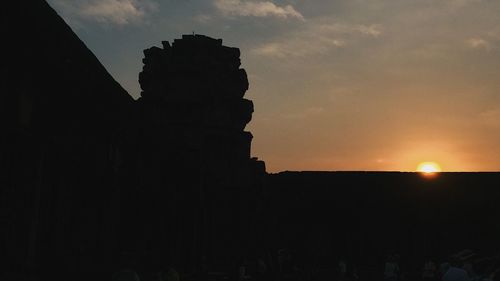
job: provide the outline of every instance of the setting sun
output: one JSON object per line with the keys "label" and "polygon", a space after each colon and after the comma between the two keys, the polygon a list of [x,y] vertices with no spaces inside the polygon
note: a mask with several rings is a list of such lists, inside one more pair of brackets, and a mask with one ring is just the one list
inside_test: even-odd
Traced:
{"label": "setting sun", "polygon": [[419,164],[417,168],[417,171],[420,172],[427,174],[431,174],[439,172],[441,172],[441,168],[440,168],[439,164],[438,164],[434,162],[423,162]]}

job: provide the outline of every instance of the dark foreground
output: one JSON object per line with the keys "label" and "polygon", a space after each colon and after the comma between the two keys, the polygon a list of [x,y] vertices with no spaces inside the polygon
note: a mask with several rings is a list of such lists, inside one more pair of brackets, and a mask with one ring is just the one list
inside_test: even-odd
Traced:
{"label": "dark foreground", "polygon": [[419,173],[375,172],[285,172],[269,176],[271,214],[283,223],[273,222],[286,233],[293,233],[291,240],[279,239],[278,231],[275,240],[284,243],[292,243],[293,239],[305,240],[309,237],[317,243],[323,239],[328,240],[321,248],[335,248],[351,256],[369,261],[386,255],[387,251],[405,252],[407,257],[418,257],[433,256],[442,258],[454,252],[467,248],[479,250],[485,254],[493,254],[500,251],[500,226],[497,222],[500,212],[500,173],[441,173],[433,178],[424,177]]}
{"label": "dark foreground", "polygon": [[[500,175],[496,173],[443,173],[432,180],[414,173],[366,173],[288,172],[267,175],[264,162],[251,156],[252,134],[245,130],[253,115],[253,103],[244,97],[249,85],[245,70],[241,68],[240,49],[223,45],[223,40],[192,34],[144,50],[143,69],[139,76],[142,97],[135,101],[111,76],[87,47],[44,0],[5,1],[0,12],[3,61],[0,65],[0,280],[193,280],[325,280],[340,279],[381,280],[389,263],[389,279],[420,279],[423,263],[432,259],[436,266],[446,260],[459,267],[471,262],[478,272],[494,272],[500,247],[499,198]],[[466,258],[452,256],[468,248],[475,254]]]}

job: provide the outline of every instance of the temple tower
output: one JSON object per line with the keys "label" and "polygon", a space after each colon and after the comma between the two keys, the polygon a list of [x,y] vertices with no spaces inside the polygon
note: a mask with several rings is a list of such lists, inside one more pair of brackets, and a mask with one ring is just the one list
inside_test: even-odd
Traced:
{"label": "temple tower", "polygon": [[[170,260],[186,271],[197,270],[188,267],[205,263],[228,263],[242,253],[246,253],[255,246],[255,225],[265,172],[265,163],[251,157],[252,133],[245,131],[245,126],[252,119],[253,103],[243,97],[249,86],[245,70],[240,68],[240,49],[223,46],[222,40],[200,35],[183,35],[181,39],[174,40],[172,44],[164,40],[162,48],[152,47],[144,51],[143,70],[138,77],[142,91],[138,104],[138,125],[136,146],[138,153],[130,162],[134,164],[133,173],[127,171],[126,192],[133,203],[123,205],[131,212],[123,217],[129,222],[131,217],[137,217],[134,223],[153,235],[138,244],[137,249],[163,250],[154,259]],[[128,241],[140,241],[135,234]],[[168,252],[170,256],[160,256]]]}

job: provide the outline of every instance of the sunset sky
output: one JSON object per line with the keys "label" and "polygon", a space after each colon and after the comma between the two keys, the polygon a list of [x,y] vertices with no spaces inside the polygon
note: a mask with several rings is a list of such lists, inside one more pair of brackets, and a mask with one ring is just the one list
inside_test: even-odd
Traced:
{"label": "sunset sky", "polygon": [[484,0],[243,0],[48,0],[94,53],[119,83],[136,99],[140,93],[138,75],[142,68],[143,49],[161,45],[162,40],[170,41],[193,32],[223,39],[225,45],[241,48],[242,64],[249,76],[250,88],[246,95],[256,105],[253,119],[247,128],[254,136],[252,154],[266,161],[268,171],[299,170],[391,170],[414,171],[420,162],[436,161],[444,171],[500,171],[500,1]]}

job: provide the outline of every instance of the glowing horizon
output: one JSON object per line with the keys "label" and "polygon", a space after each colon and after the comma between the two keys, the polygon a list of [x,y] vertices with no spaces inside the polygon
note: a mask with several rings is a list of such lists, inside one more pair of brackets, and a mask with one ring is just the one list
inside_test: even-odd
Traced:
{"label": "glowing horizon", "polygon": [[291,170],[368,171],[413,171],[421,160],[430,159],[442,165],[445,171],[500,171],[500,84],[498,63],[500,59],[500,1],[460,1],[454,0],[432,1],[347,0],[331,1],[251,0],[251,5],[242,0],[174,1],[147,0],[141,1],[76,1],[48,0],[98,58],[114,78],[135,98],[139,97],[138,73],[142,70],[142,50],[193,32],[223,39],[223,45],[241,48],[241,67],[247,70],[250,87],[245,97],[253,101],[255,109],[252,119],[246,129],[253,134],[252,155],[265,161],[268,172]]}
{"label": "glowing horizon", "polygon": [[434,162],[423,162],[419,164],[416,170],[418,172],[420,172],[426,174],[434,174],[438,173],[442,171],[440,166],[438,163]]}

